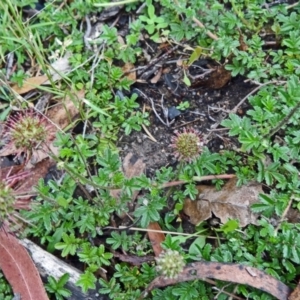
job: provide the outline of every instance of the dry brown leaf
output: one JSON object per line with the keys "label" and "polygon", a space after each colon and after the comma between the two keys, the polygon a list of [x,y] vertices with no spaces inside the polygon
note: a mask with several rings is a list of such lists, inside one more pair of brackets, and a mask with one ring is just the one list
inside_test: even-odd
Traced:
{"label": "dry brown leaf", "polygon": [[[123,169],[124,173],[127,178],[130,178],[141,175],[144,171],[145,167],[145,163],[138,157],[132,154],[133,153],[128,153],[124,159],[123,162]],[[116,189],[114,190],[110,190],[110,195],[115,198],[118,199],[120,196],[121,189]],[[135,200],[139,192],[140,191],[134,191],[132,198],[133,202]],[[124,216],[119,216],[122,217]]]}
{"label": "dry brown leaf", "polygon": [[162,68],[160,68],[156,74],[151,80],[152,85],[153,84],[156,84],[159,80],[161,78],[162,72]]}
{"label": "dry brown leaf", "polygon": [[4,180],[10,176],[16,175],[18,173],[22,172],[25,166],[24,164],[20,165],[16,165],[5,167],[0,166],[0,180]]}
{"label": "dry brown leaf", "polygon": [[24,171],[22,170],[26,167],[23,165],[16,165],[9,167],[0,168],[0,180],[6,180],[14,176],[17,180],[13,187],[13,188],[16,193],[16,195],[21,194],[31,193],[35,190],[33,188],[37,185],[39,178],[45,178],[51,167],[55,165],[55,162],[49,158],[43,160],[32,166],[32,168]]}
{"label": "dry brown leaf", "polygon": [[126,63],[122,68],[123,72],[127,75],[125,75],[127,79],[134,81],[135,83],[136,79],[136,72],[134,71],[130,71],[133,70],[135,68],[133,64],[129,63]]}
{"label": "dry brown leaf", "polygon": [[11,88],[18,94],[24,94],[44,84],[50,84],[51,82],[55,82],[61,79],[62,75],[66,74],[71,70],[71,66],[69,63],[69,58],[71,55],[71,53],[66,53],[65,57],[58,58],[54,63],[53,62],[49,68],[50,71],[51,81],[49,80],[48,79],[47,75],[38,76],[29,78],[25,80],[22,87],[21,88],[16,84],[14,84]]}
{"label": "dry brown leaf", "polygon": [[[78,108],[76,107],[71,97],[65,97],[67,98],[63,100],[58,104],[49,110],[46,115],[52,122],[59,126],[60,129],[63,129],[67,127],[72,121],[72,120],[79,112]],[[85,94],[85,90],[81,90],[76,92],[74,96],[75,99],[79,99],[79,100],[83,98]]]}
{"label": "dry brown leaf", "polygon": [[44,178],[48,174],[50,167],[54,166],[55,162],[51,159],[50,158],[46,158],[32,166],[28,171],[30,171],[30,176],[20,182],[20,184],[16,190],[19,193],[29,193],[34,191],[34,187],[38,184],[39,179]]}
{"label": "dry brown leaf", "polygon": [[226,85],[229,81],[231,78],[231,72],[227,71],[224,66],[220,66],[215,68],[213,72],[206,78],[203,79],[199,78],[193,82],[192,83],[191,87],[193,88],[204,87],[214,89],[219,89]]}
{"label": "dry brown leaf", "polygon": [[34,89],[35,89],[47,81],[47,79],[48,79],[46,75],[41,75],[43,76],[32,77],[25,80],[22,87],[20,87],[16,84],[12,85],[11,89],[12,88],[17,94],[24,94]]}
{"label": "dry brown leaf", "polygon": [[137,176],[139,176],[144,172],[145,168],[145,163],[137,156],[132,153],[128,153],[124,159],[123,162],[123,167],[124,173],[127,178],[131,178]]}
{"label": "dry brown leaf", "polygon": [[40,277],[38,271],[35,266],[26,250],[13,235],[7,233],[3,230],[0,230],[0,266],[6,278],[12,287],[15,294],[19,294],[22,300],[48,300],[48,298],[44,288]]}
{"label": "dry brown leaf", "polygon": [[254,203],[258,202],[258,195],[263,192],[260,184],[253,183],[240,187],[236,187],[236,179],[234,178],[228,181],[220,191],[216,191],[213,186],[202,185],[196,186],[199,192],[197,200],[193,201],[189,199],[186,199],[184,205],[184,213],[190,217],[190,222],[193,224],[197,224],[212,217],[212,213],[221,220],[222,223],[226,223],[230,219],[238,219],[241,227],[243,227],[250,223],[252,224],[256,224],[257,215],[251,212],[250,206]]}
{"label": "dry brown leaf", "polygon": [[291,294],[288,298],[288,300],[300,300],[300,282],[298,282],[298,284]]}
{"label": "dry brown leaf", "polygon": [[218,280],[248,285],[268,293],[280,300],[287,300],[288,296],[291,292],[290,288],[280,281],[267,274],[260,270],[252,267],[250,270],[258,276],[253,276],[247,271],[246,267],[240,264],[230,264],[215,262],[200,261],[202,262],[196,262],[190,265],[186,266],[176,279],[167,279],[163,276],[160,276],[154,279],[148,286],[142,295],[149,294],[152,289],[164,287],[181,282],[192,281],[205,278],[212,278]]}
{"label": "dry brown leaf", "polygon": [[154,252],[156,257],[158,257],[163,250],[162,246],[161,248],[161,244],[165,239],[165,234],[161,232],[156,232],[158,231],[162,231],[161,227],[160,226],[157,222],[151,222],[148,226],[148,232],[147,230],[148,236],[150,241]]}

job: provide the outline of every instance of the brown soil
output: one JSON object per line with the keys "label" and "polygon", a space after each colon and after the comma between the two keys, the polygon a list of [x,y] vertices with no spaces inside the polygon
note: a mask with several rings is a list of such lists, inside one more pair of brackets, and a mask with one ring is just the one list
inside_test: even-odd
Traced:
{"label": "brown soil", "polygon": [[[207,147],[213,152],[218,152],[219,150],[231,148],[233,142],[228,138],[227,131],[209,131],[228,115],[224,111],[213,110],[208,107],[220,108],[227,111],[231,110],[233,107],[253,89],[252,85],[244,82],[244,77],[233,78],[223,87],[219,89],[214,89],[210,87],[193,88],[189,88],[183,83],[178,83],[179,88],[184,91],[184,95],[174,95],[174,91],[170,90],[163,77],[157,84],[135,84],[145,95],[152,98],[157,112],[164,122],[166,122],[161,106],[161,95],[164,95],[163,105],[167,108],[178,105],[183,101],[189,101],[190,107],[182,112],[180,116],[176,117],[173,124],[168,127],[161,122],[152,110],[151,105],[146,99],[140,97],[141,108],[144,104],[149,107],[150,119],[150,125],[146,128],[158,142],[152,141],[144,130],[133,133],[129,136],[122,135],[119,140],[117,145],[121,150],[121,158],[125,157],[127,153],[131,152],[141,157],[146,164],[147,174],[152,175],[158,169],[163,166],[173,165],[176,161],[172,153],[172,149],[169,145],[175,130],[183,130],[184,127],[191,127],[202,133]],[[247,108],[247,102],[238,110],[241,115]]]}

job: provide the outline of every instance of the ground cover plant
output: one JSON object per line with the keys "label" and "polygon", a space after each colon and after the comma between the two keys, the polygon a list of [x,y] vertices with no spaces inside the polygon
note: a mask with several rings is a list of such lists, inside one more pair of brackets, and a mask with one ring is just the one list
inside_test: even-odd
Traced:
{"label": "ground cover plant", "polygon": [[[249,1],[243,0],[205,1],[199,0],[127,1],[113,2],[90,0],[57,1],[13,0],[0,2],[1,33],[0,42],[1,157],[0,214],[1,231],[0,249],[9,250],[9,236],[32,239],[49,252],[82,271],[76,284],[83,292],[96,291],[100,299],[286,299],[295,299],[300,272],[299,201],[299,143],[300,5],[297,1]],[[65,287],[71,276],[67,273],[60,278],[49,276],[45,288],[50,299],[70,299],[72,292]],[[0,275],[0,293],[5,300],[13,297],[10,287]],[[7,275],[3,254],[0,265],[16,296],[19,292],[13,278]]]}

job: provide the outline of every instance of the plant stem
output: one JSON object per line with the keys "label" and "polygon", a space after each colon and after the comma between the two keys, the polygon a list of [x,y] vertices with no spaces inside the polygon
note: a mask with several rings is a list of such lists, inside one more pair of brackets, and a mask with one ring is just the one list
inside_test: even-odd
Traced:
{"label": "plant stem", "polygon": [[300,100],[295,106],[279,123],[275,128],[270,131],[270,133],[269,133],[262,137],[269,139],[267,138],[271,138],[282,126],[286,124],[289,120],[295,113],[299,108],[300,106]]}

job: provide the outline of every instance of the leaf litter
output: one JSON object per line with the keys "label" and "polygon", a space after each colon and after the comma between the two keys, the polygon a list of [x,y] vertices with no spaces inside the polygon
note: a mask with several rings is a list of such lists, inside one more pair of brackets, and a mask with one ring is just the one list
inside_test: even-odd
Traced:
{"label": "leaf litter", "polygon": [[220,191],[217,191],[214,186],[204,185],[197,185],[198,195],[196,200],[194,201],[190,199],[185,199],[183,210],[186,215],[190,217],[190,222],[195,225],[212,217],[213,215],[220,219],[223,224],[227,222],[230,219],[235,219],[239,220],[240,226],[244,227],[249,224],[257,224],[257,219],[258,215],[250,211],[251,205],[259,201],[258,198],[259,194],[263,193],[261,185],[253,182],[240,187],[236,187],[237,179],[232,177],[224,186]]}

